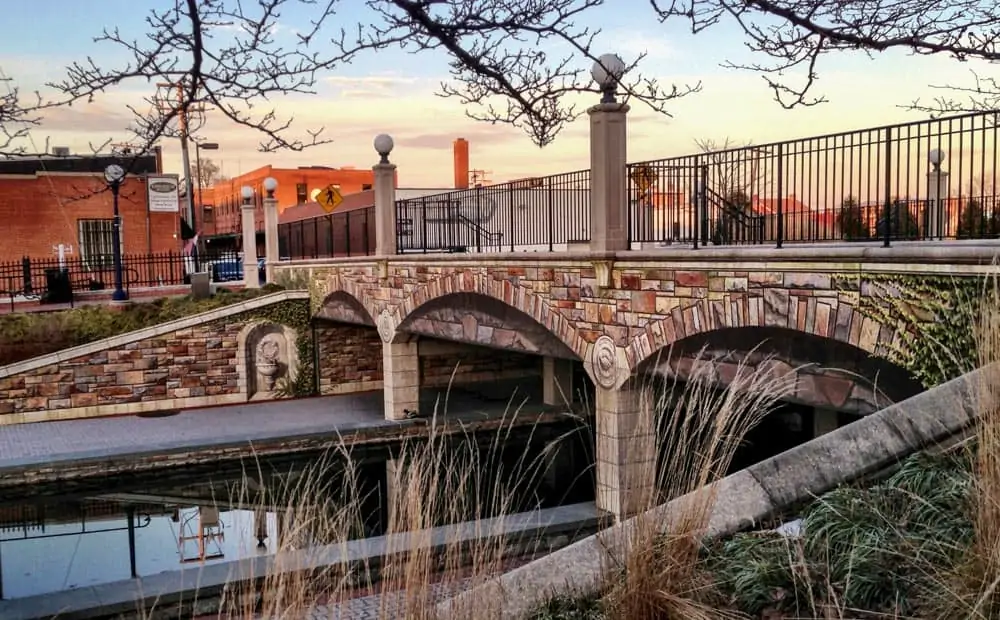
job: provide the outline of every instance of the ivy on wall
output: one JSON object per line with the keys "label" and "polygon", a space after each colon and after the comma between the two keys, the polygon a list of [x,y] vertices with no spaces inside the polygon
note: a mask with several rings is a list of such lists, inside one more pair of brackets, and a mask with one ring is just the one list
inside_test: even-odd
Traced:
{"label": "ivy on wall", "polygon": [[312,335],[310,306],[308,300],[289,300],[252,310],[219,321],[222,323],[263,321],[290,327],[296,331],[296,345],[298,356],[298,372],[290,382],[282,387],[281,391],[286,392],[288,396],[300,397],[316,395],[317,391],[314,364],[314,344]]}
{"label": "ivy on wall", "polygon": [[838,291],[858,293],[859,299],[856,308],[862,315],[895,328],[902,338],[888,346],[884,357],[911,372],[927,389],[957,377],[977,367],[979,360],[976,336],[988,292],[985,279],[968,276],[957,277],[949,276],[894,274],[841,275],[836,280]]}

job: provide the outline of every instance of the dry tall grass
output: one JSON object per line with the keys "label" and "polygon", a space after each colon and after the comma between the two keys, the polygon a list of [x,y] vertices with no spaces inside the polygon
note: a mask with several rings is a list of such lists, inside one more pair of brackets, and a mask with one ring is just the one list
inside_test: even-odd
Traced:
{"label": "dry tall grass", "polygon": [[[728,386],[718,387],[715,363],[700,356],[684,382],[650,377],[641,388],[645,393],[644,425],[639,424],[633,444],[644,450],[657,449],[658,458],[652,460],[644,473],[658,491],[651,495],[628,535],[622,560],[607,577],[608,588],[604,596],[605,617],[626,620],[647,620],[667,618],[716,620],[730,616],[714,604],[711,585],[700,568],[701,543],[717,499],[717,481],[724,477],[748,431],[774,410],[778,402],[792,394],[795,386],[795,371],[781,370],[767,359],[753,367],[740,362]],[[670,500],[686,495],[684,509],[666,516],[645,511]],[[672,352],[666,350],[662,359],[669,360]],[[653,438],[638,436],[642,432],[653,434]]]}
{"label": "dry tall grass", "polygon": [[[347,551],[348,543],[364,538],[370,507],[379,503],[376,489],[362,488],[359,461],[342,442],[281,485],[269,487],[262,483],[267,477],[259,464],[246,470],[242,480],[217,505],[253,505],[256,512],[276,512],[279,525],[273,555],[253,559],[265,574],[260,580],[234,574],[222,600],[218,617],[236,620],[337,617],[334,610],[359,596],[379,596],[378,618],[431,619],[443,593],[465,588],[498,574],[510,560],[512,539],[500,531],[507,516],[526,508],[552,451],[558,451],[576,430],[549,442],[540,452],[524,450],[505,458],[504,447],[518,421],[520,406],[512,401],[497,431],[477,439],[467,430],[447,435],[436,411],[428,423],[429,435],[424,439],[404,442],[397,457],[387,464],[388,521],[384,526],[387,544],[378,560],[330,565],[323,548]],[[503,601],[478,601],[475,609],[454,610],[455,618],[484,619],[496,615]],[[443,538],[439,525],[465,523],[464,529],[448,528]],[[533,438],[536,424],[520,422]],[[148,617],[167,611],[155,609]],[[518,541],[522,548],[532,542]]]}
{"label": "dry tall grass", "polygon": [[927,609],[937,619],[962,618],[985,620],[1000,617],[1000,285],[996,275],[985,279],[980,314],[973,323],[977,364],[982,369],[981,380],[974,386],[973,403],[977,415],[972,446],[975,451],[973,463],[973,489],[970,508],[973,529],[972,542],[957,564],[936,572],[933,580],[937,587],[929,598]]}

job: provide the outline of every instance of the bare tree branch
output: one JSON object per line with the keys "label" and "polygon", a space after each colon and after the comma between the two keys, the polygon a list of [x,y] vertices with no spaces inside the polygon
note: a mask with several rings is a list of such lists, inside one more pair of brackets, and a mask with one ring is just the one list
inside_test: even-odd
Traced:
{"label": "bare tree branch", "polygon": [[[261,133],[260,151],[298,150],[329,142],[320,127],[293,135],[292,118],[279,116],[275,100],[290,94],[314,94],[319,77],[353,62],[365,53],[395,48],[414,53],[437,52],[450,59],[450,80],[440,85],[439,95],[459,100],[475,120],[513,125],[527,132],[538,146],[548,145],[566,124],[581,114],[569,95],[598,91],[588,75],[594,61],[604,50],[592,50],[597,32],[575,24],[583,14],[601,6],[605,0],[330,0],[174,0],[168,8],[149,9],[143,34],[125,33],[116,27],[103,30],[94,43],[109,45],[126,59],[110,66],[91,57],[69,66],[64,79],[47,85],[55,94],[34,109],[92,102],[97,96],[134,82],[156,89],[141,105],[130,107],[134,119],[130,128],[135,152],[145,152],[161,137],[196,134],[208,112]],[[619,87],[626,100],[636,100],[665,115],[670,101],[698,90],[701,85],[665,87],[632,71],[642,57],[627,61],[629,71]],[[289,24],[281,19],[286,8],[308,16],[303,24]],[[355,22],[348,27],[342,23],[347,15]]]}
{"label": "bare tree branch", "polygon": [[25,105],[16,86],[8,75],[0,67],[0,158],[22,154],[25,150],[24,142],[31,128],[38,125],[40,119],[31,105]]}
{"label": "bare tree branch", "polygon": [[[786,108],[824,102],[824,96],[811,94],[819,76],[817,68],[820,58],[828,54],[849,51],[860,51],[870,54],[898,48],[919,55],[948,55],[959,61],[978,59],[992,62],[1000,59],[1000,12],[991,0],[649,0],[662,21],[674,16],[688,19],[695,34],[728,19],[739,26],[748,38],[747,45],[751,51],[771,59],[771,64],[728,63],[728,66],[759,72],[772,90],[777,101]],[[979,102],[996,101],[996,90]],[[800,73],[798,83],[793,83],[788,73]]]}

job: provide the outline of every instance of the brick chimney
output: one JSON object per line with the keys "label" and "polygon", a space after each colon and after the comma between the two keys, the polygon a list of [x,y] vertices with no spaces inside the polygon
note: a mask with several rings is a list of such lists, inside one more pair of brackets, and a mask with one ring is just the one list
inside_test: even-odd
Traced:
{"label": "brick chimney", "polygon": [[470,171],[469,164],[469,144],[467,140],[463,138],[458,138],[453,142],[454,164],[454,187],[457,189],[465,189],[469,187],[469,175]]}

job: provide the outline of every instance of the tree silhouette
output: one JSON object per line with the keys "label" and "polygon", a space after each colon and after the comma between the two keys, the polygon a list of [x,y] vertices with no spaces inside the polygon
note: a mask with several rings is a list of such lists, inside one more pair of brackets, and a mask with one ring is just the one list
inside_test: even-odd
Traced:
{"label": "tree silhouette", "polygon": [[[548,145],[565,125],[583,113],[567,95],[600,91],[590,78],[591,65],[606,50],[593,48],[596,32],[577,24],[579,17],[602,4],[602,0],[376,0],[350,0],[362,10],[350,14],[355,21],[345,23],[347,1],[339,0],[257,0],[251,3],[234,0],[174,0],[169,8],[148,9],[144,35],[108,28],[94,41],[116,48],[128,58],[116,66],[89,59],[71,64],[63,80],[46,85],[55,93],[37,107],[42,108],[92,101],[97,94],[132,83],[168,85],[145,100],[146,110],[135,105],[131,130],[137,151],[145,150],[161,137],[177,133],[179,120],[187,118],[189,134],[197,133],[202,111],[218,114],[238,125],[261,133],[260,150],[300,149],[330,141],[321,127],[292,132],[292,118],[280,116],[270,102],[281,95],[314,93],[319,79],[370,53],[395,48],[414,53],[438,52],[450,59],[450,80],[440,85],[439,94],[459,100],[472,118],[494,123],[506,123],[526,131],[538,146]],[[618,87],[625,97],[666,114],[668,103],[699,87],[665,87],[632,71],[643,56],[627,59],[627,70]],[[302,18],[295,24],[283,18],[284,11],[294,9]]]}
{"label": "tree silhouette", "polygon": [[[679,18],[689,21],[692,32],[699,33],[721,23],[728,23],[742,29],[750,52],[766,61],[749,63],[727,63],[732,67],[761,73],[780,104],[787,108],[820,103],[826,100],[822,94],[814,94],[821,60],[826,55],[857,51],[871,55],[893,49],[905,50],[917,55],[947,55],[959,61],[979,59],[991,62],[1000,61],[1000,14],[993,0],[896,0],[889,2],[869,0],[650,0],[660,20]],[[984,79],[963,91],[980,102],[974,107],[993,110],[1000,99],[996,80]],[[942,99],[930,105],[914,102],[915,108],[948,111],[963,108],[956,102]]]}
{"label": "tree silhouette", "polygon": [[212,187],[217,181],[227,180],[221,173],[221,167],[210,158],[200,157],[200,166],[196,163],[191,163],[191,170],[192,178],[203,187]]}

